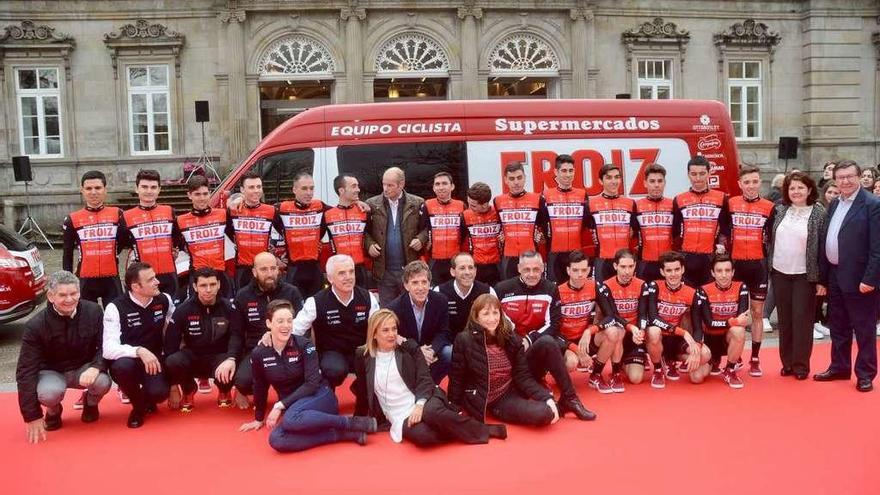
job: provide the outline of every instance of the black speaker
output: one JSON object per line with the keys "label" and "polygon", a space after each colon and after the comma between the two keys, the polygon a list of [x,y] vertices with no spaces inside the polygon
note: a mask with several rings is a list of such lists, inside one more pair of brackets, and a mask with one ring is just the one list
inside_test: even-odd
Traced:
{"label": "black speaker", "polygon": [[17,182],[28,182],[33,181],[32,171],[29,156],[16,156],[12,158],[14,179]]}
{"label": "black speaker", "polygon": [[631,99],[631,95],[628,93],[621,93],[615,95],[615,99]]}
{"label": "black speaker", "polygon": [[200,123],[203,122],[210,122],[209,113],[209,101],[195,101],[195,106],[196,122]]}
{"label": "black speaker", "polygon": [[778,154],[778,159],[796,159],[799,141],[798,137],[779,137]]}

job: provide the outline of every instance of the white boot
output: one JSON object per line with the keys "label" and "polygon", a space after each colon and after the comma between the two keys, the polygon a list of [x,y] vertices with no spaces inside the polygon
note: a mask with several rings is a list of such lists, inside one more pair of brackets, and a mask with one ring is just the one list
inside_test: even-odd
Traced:
{"label": "white boot", "polygon": [[818,331],[822,333],[824,337],[825,336],[829,336],[830,334],[830,329],[826,326],[819,322],[814,323],[814,331]]}
{"label": "white boot", "polygon": [[813,339],[816,340],[824,338],[825,334],[821,331],[820,327],[823,326],[819,323],[817,321],[814,325],[813,332]]}
{"label": "white boot", "polygon": [[773,328],[770,322],[769,318],[763,318],[763,330],[765,333],[769,333],[773,332]]}

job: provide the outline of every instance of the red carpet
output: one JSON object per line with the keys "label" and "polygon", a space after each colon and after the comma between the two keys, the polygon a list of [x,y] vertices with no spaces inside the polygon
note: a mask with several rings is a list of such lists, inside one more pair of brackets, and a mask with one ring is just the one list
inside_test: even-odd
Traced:
{"label": "red carpet", "polygon": [[[603,494],[880,494],[880,390],[866,394],[857,393],[852,382],[814,383],[779,377],[776,349],[763,351],[765,378],[745,378],[745,389],[732,391],[716,376],[698,387],[683,381],[668,383],[666,390],[653,390],[646,384],[628,387],[626,393],[602,396],[586,388],[584,374],[575,376],[585,404],[600,414],[593,424],[568,419],[541,431],[511,426],[508,439],[483,446],[450,445],[428,451],[392,443],[386,433],[370,436],[370,445],[336,444],[297,454],[279,455],[268,446],[266,431],[239,434],[237,427],[253,416],[237,410],[219,410],[213,406],[214,395],[200,395],[196,410],[187,416],[162,408],[141,430],[129,430],[123,425],[129,409],[110,394],[102,405],[102,418],[96,425],[83,425],[71,407],[77,393],[67,394],[64,429],[50,433],[48,442],[28,446],[14,393],[0,394],[0,447],[5,494],[201,494],[250,493],[290,490],[282,493],[432,494],[482,493]],[[829,350],[824,344],[815,348],[813,366],[818,371],[827,366]],[[348,394],[342,400],[344,412],[350,413],[354,402]]]}

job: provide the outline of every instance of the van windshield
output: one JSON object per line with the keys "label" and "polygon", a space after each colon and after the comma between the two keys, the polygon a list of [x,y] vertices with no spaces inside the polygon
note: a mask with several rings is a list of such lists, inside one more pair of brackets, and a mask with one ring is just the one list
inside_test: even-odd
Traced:
{"label": "van windshield", "polygon": [[423,143],[380,144],[341,146],[337,149],[338,172],[352,175],[358,178],[362,200],[382,193],[382,174],[389,167],[396,166],[404,171],[406,179],[405,191],[423,198],[435,197],[432,188],[434,175],[442,171],[450,173],[456,186],[453,196],[464,201],[468,183],[466,146],[464,142],[429,142]]}
{"label": "van windshield", "polygon": [[[269,204],[275,204],[281,201],[292,199],[293,195],[292,191],[293,179],[300,172],[313,173],[314,161],[314,151],[310,149],[300,149],[281,153],[265,157],[256,162],[251,170],[255,171],[260,174],[263,182],[264,201]],[[241,184],[240,178],[232,192],[238,192]]]}

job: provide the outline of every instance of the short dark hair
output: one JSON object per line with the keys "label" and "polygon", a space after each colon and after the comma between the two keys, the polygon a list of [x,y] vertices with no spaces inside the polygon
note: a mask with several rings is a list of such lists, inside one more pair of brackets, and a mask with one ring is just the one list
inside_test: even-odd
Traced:
{"label": "short dark hair", "polygon": [[574,160],[571,155],[567,154],[561,154],[556,157],[555,162],[555,169],[560,169],[562,165],[567,163],[574,164]]}
{"label": "short dark hair", "polygon": [[714,269],[716,264],[726,262],[731,262],[729,263],[734,264],[730,255],[726,253],[718,254],[713,255],[710,264],[710,268]]}
{"label": "short dark hair", "polygon": [[616,170],[622,173],[619,165],[612,163],[608,163],[603,165],[600,169],[598,173],[598,178],[601,180],[607,174],[611,171]]}
{"label": "short dark hair", "polygon": [[504,175],[518,171],[524,171],[524,164],[520,161],[515,161],[507,164],[504,169]]}
{"label": "short dark hair", "polygon": [[686,261],[684,255],[676,251],[668,251],[661,254],[658,259],[658,262],[661,268],[665,268],[665,264],[668,263],[679,262],[683,268]]}
{"label": "short dark hair", "polygon": [[450,183],[454,185],[454,181],[452,176],[450,172],[443,171],[436,173],[433,177],[432,182],[441,177],[447,177]]}
{"label": "short dark hair", "polygon": [[139,170],[136,176],[135,185],[138,186],[141,181],[153,181],[157,182],[161,184],[161,180],[159,172],[155,170],[149,169],[144,170]]}
{"label": "short dark hair", "polygon": [[646,166],[645,170],[645,174],[644,176],[646,180],[650,174],[659,174],[665,177],[667,173],[666,169],[662,165],[655,163],[651,163]]}
{"label": "short dark hair", "polygon": [[628,248],[622,248],[615,252],[613,259],[613,264],[619,264],[620,260],[626,258],[633,259],[635,262],[635,255]]}
{"label": "short dark hair", "polygon": [[192,192],[197,190],[203,187],[209,187],[208,181],[206,177],[201,175],[193,175],[187,182],[187,191]]}
{"label": "short dark hair", "polygon": [[426,276],[429,283],[432,281],[432,274],[428,265],[423,260],[416,260],[407,264],[403,269],[402,278],[403,283],[407,282],[417,275],[424,273]]}
{"label": "short dark hair", "polygon": [[488,203],[492,198],[492,194],[490,186],[488,184],[481,182],[476,182],[469,187],[467,191],[467,197],[481,204]]}
{"label": "short dark hair", "polygon": [[589,258],[580,250],[574,250],[569,253],[566,262],[566,267],[570,267],[571,265],[585,261],[589,262]]}
{"label": "short dark hair", "polygon": [[467,252],[458,252],[450,258],[450,267],[454,268],[455,267],[457,266],[457,262],[459,258],[464,256],[471,257],[473,261],[474,260],[473,256],[471,253]]}
{"label": "short dark hair", "polygon": [[219,283],[220,278],[218,274],[218,271],[213,268],[209,267],[204,267],[196,270],[193,274],[193,285],[197,285],[199,278],[216,278]]}
{"label": "short dark hair", "polygon": [[134,283],[139,282],[141,272],[153,268],[150,264],[143,262],[135,262],[130,264],[125,271],[124,278],[125,286],[128,291],[130,291]]}
{"label": "short dark hair", "polygon": [[340,174],[334,178],[333,184],[334,190],[338,196],[339,194],[339,190],[345,188],[345,182],[346,178],[351,178],[356,180],[355,176],[348,174]]}
{"label": "short dark hair", "polygon": [[710,168],[710,164],[706,158],[701,155],[697,155],[688,161],[687,168],[688,172],[692,166],[700,166],[705,167],[708,171]]}
{"label": "short dark hair", "polygon": [[269,302],[266,307],[265,314],[265,319],[271,320],[275,312],[282,309],[288,309],[293,315],[295,312],[292,303],[286,300],[282,299],[276,299]]}
{"label": "short dark hair", "polygon": [[747,174],[756,173],[760,173],[760,168],[754,165],[750,164],[741,164],[739,168],[739,172],[738,177],[741,178]]}
{"label": "short dark hair", "polygon": [[105,174],[103,172],[95,170],[91,170],[84,173],[81,178],[81,186],[84,186],[85,181],[90,180],[101,180],[102,185],[106,186],[107,182]]}
{"label": "short dark hair", "polygon": [[858,163],[853,160],[847,160],[842,160],[837,162],[833,168],[832,177],[836,179],[836,173],[840,170],[852,167],[855,167],[857,176],[861,176],[862,170]]}
{"label": "short dark hair", "polygon": [[311,173],[305,170],[301,170],[295,174],[293,180],[293,184],[296,184],[300,179],[307,178],[311,178],[313,177]]}
{"label": "short dark hair", "polygon": [[244,186],[245,181],[254,179],[258,179],[262,181],[262,177],[261,176],[258,172],[254,170],[250,170],[243,175],[240,182],[241,186]]}
{"label": "short dark hair", "polygon": [[792,204],[789,194],[789,188],[792,181],[796,181],[800,182],[809,188],[810,192],[807,198],[807,205],[812,205],[818,200],[818,192],[815,181],[807,174],[803,172],[797,171],[791,173],[786,176],[783,182],[782,193],[782,199],[784,204],[788,205]]}

